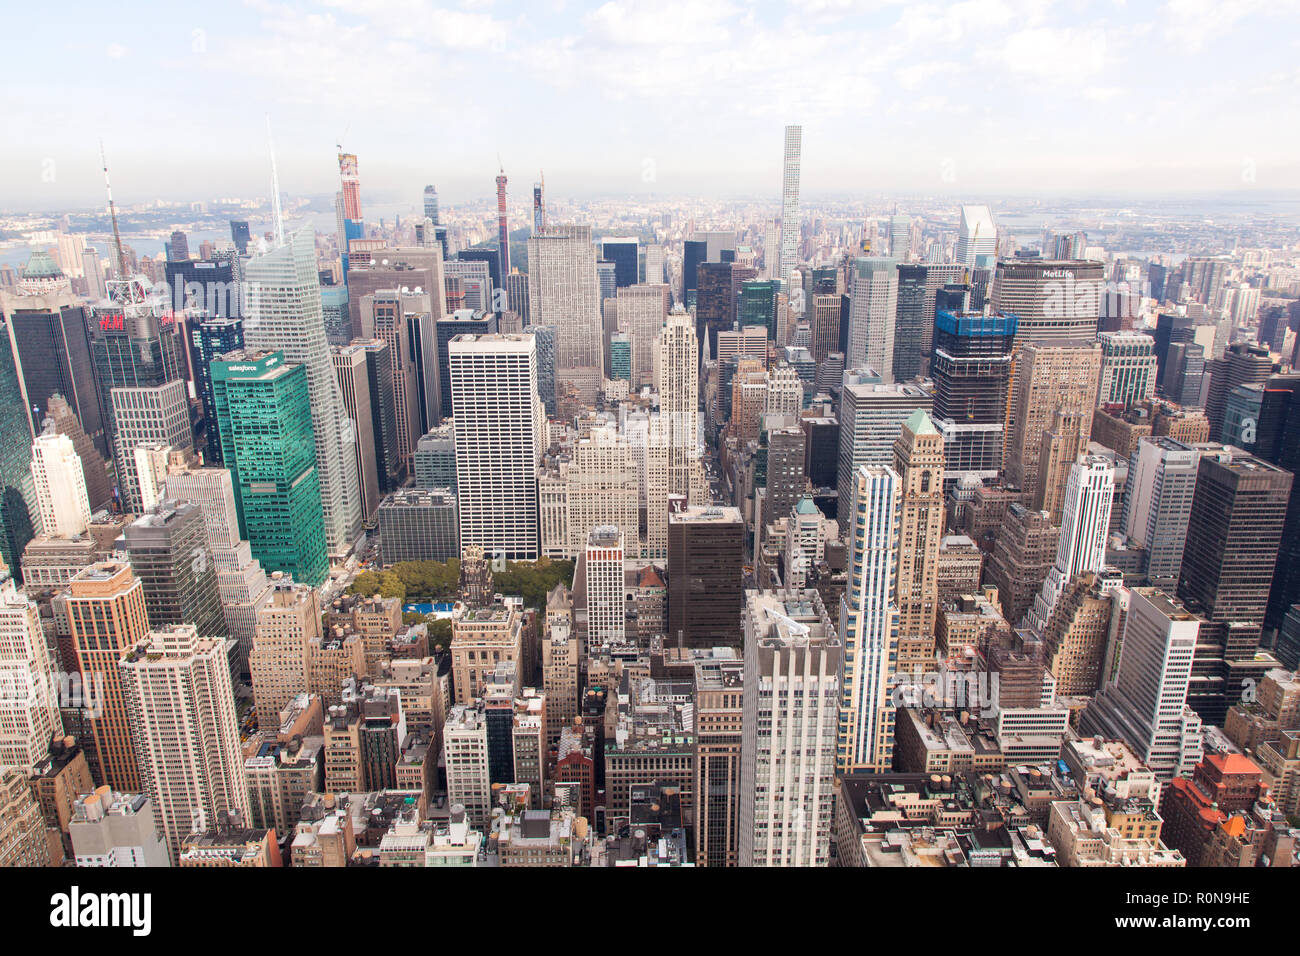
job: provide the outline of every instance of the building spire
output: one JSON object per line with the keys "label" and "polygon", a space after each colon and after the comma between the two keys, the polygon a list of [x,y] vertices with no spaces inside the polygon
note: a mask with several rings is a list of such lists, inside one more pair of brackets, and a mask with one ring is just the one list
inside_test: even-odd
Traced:
{"label": "building spire", "polygon": [[272,200],[275,243],[277,247],[283,246],[285,242],[284,228],[278,172],[274,147],[271,131],[271,121],[268,113],[266,117],[267,132],[271,166],[272,184]]}
{"label": "building spire", "polygon": [[124,259],[116,210],[111,191],[111,187],[104,145],[101,138],[100,143],[101,160],[104,173],[107,197],[113,232],[113,245],[114,267],[117,279],[125,279]]}

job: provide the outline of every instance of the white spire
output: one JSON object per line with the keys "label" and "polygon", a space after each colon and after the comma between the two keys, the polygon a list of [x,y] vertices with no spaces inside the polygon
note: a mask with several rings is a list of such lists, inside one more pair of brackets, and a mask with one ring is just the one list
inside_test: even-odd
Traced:
{"label": "white spire", "polygon": [[271,130],[269,112],[266,117],[271,166],[273,192],[272,197],[275,243],[277,248],[283,246],[285,241],[283,218],[281,204],[281,198],[275,153]]}

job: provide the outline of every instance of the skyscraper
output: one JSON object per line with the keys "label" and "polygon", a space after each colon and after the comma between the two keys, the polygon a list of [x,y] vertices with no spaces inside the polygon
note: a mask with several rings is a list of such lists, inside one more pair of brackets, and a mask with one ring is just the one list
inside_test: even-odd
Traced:
{"label": "skyscraper", "polygon": [[206,440],[203,449],[206,463],[222,464],[221,452],[210,366],[213,360],[243,347],[244,341],[244,327],[242,318],[208,317],[195,320],[188,326],[192,364],[194,368],[195,388],[202,405]]}
{"label": "skyscraper", "polygon": [[67,436],[48,430],[36,438],[32,451],[31,472],[44,534],[62,537],[73,537],[85,533],[90,522],[91,512],[82,465],[71,440]]}
{"label": "skyscraper", "polygon": [[846,368],[868,367],[876,371],[884,382],[889,383],[895,380],[892,369],[899,279],[896,260],[884,258],[858,258],[853,263],[850,297],[850,314]]}
{"label": "skyscraper", "polygon": [[845,662],[840,707],[836,762],[841,773],[857,770],[888,771],[892,765],[895,708],[890,697],[890,683],[896,673],[899,643],[896,584],[900,477],[891,467],[861,466],[853,471],[849,488],[851,506],[843,512],[848,560],[846,588],[839,609],[839,626]]}
{"label": "skyscraper", "polygon": [[556,224],[529,239],[529,323],[555,327],[557,384],[574,384],[585,398],[593,400],[604,374],[604,356],[599,291],[596,274],[596,256],[589,225]]}
{"label": "skyscraper", "polygon": [[122,655],[144,638],[149,628],[143,585],[134,575],[128,562],[117,560],[97,563],[74,576],[67,591],[55,597],[56,613],[67,616],[68,644],[83,686],[100,702],[88,720],[94,755],[93,778],[121,791],[140,792],[141,779],[119,664]]}
{"label": "skyscraper", "polygon": [[449,368],[455,414],[456,457],[461,546],[480,545],[488,555],[515,560],[535,560],[540,545],[538,517],[538,464],[545,441],[545,420],[537,390],[536,342],[533,336],[519,334],[460,335],[449,343]]}
{"label": "skyscraper", "polygon": [[929,412],[933,405],[932,395],[925,389],[916,385],[888,385],[851,382],[844,386],[841,396],[839,438],[836,479],[839,497],[837,514],[841,522],[846,522],[851,514],[855,470],[862,465],[888,466],[892,463],[894,443],[904,422],[919,408]]}
{"label": "skyscraper", "polygon": [[1081,260],[1003,259],[998,264],[992,291],[992,305],[995,310],[1012,313],[1018,317],[1018,343],[1077,348],[1090,346],[1095,342],[1103,299],[1104,267],[1103,263]]}
{"label": "skyscraper", "polygon": [[1243,690],[1242,680],[1262,678],[1262,673],[1252,673],[1278,554],[1293,477],[1289,472],[1256,457],[1230,448],[1202,450],[1176,594],[1191,611],[1203,617],[1189,703],[1207,723],[1221,724],[1227,705],[1237,700]]}
{"label": "skyscraper", "polygon": [[[319,585],[328,573],[327,528],[322,521],[323,496],[317,468],[320,440],[313,441],[309,372],[302,365],[286,363],[284,353],[242,350],[211,363],[217,418],[225,465],[230,469],[242,524],[253,554],[270,571],[285,571],[302,583]],[[335,447],[350,456],[351,476],[356,477],[355,446],[338,442]],[[351,430],[351,420],[341,419]]]}
{"label": "skyscraper", "polygon": [[998,248],[997,230],[989,207],[985,205],[963,205],[961,209],[958,236],[955,249],[956,263],[968,269],[991,269],[996,263]]}
{"label": "skyscraper", "polygon": [[1061,420],[1067,420],[1074,429],[1076,438],[1085,445],[1090,432],[1099,379],[1101,354],[1099,346],[1073,347],[1057,347],[1029,344],[1019,351],[1016,362],[1012,418],[1008,438],[1005,465],[1008,483],[1021,489],[1033,501],[1040,493],[1040,483],[1044,478],[1042,464],[1044,434]]}
{"label": "skyscraper", "polygon": [[510,273],[510,263],[509,234],[507,220],[506,191],[507,179],[502,168],[495,180],[496,186],[498,218],[499,270],[499,276],[503,278]]}
{"label": "skyscraper", "polygon": [[692,507],[670,512],[668,523],[668,633],[665,641],[666,645],[688,647],[737,646],[742,642],[739,630],[742,601],[742,566],[744,551],[744,522],[737,507]]}
{"label": "skyscraper", "polygon": [[620,644],[624,641],[626,605],[624,574],[625,538],[623,533],[617,526],[605,525],[590,529],[583,555],[585,594],[587,617],[587,644],[589,656],[594,656],[603,645]]}
{"label": "skyscraper", "polygon": [[744,607],[744,661],[738,865],[743,866],[825,866],[828,862],[836,766],[835,735],[840,699],[840,674],[846,651],[816,590],[778,592],[747,590]]}
{"label": "skyscraper", "polygon": [[918,409],[907,419],[894,446],[893,468],[899,477],[900,508],[898,530],[897,570],[895,584],[899,639],[898,658],[900,666],[920,665],[933,659],[935,647],[935,624],[938,607],[938,588],[937,571],[940,544],[945,528],[943,476],[944,472],[944,445],[942,437],[923,409]]}
{"label": "skyscraper", "polygon": [[26,410],[10,335],[0,327],[0,559],[18,578],[22,552],[34,535],[37,510],[31,470],[33,431],[31,418]]}
{"label": "skyscraper", "polygon": [[667,285],[661,283],[656,285],[640,284],[620,287],[617,292],[617,323],[619,331],[627,334],[630,340],[631,352],[631,387],[635,389],[654,384],[656,343],[667,317],[671,298]]}
{"label": "skyscraper", "polygon": [[0,696],[0,767],[20,767],[30,772],[49,752],[50,743],[62,730],[53,671],[37,605],[17,588],[7,569],[0,569],[0,686],[5,690]]}
{"label": "skyscraper", "polygon": [[1104,332],[1099,335],[1102,351],[1100,381],[1097,401],[1099,405],[1113,404],[1126,406],[1150,399],[1155,395],[1156,361],[1153,337],[1144,333],[1130,331]]}
{"label": "skyscraper", "polygon": [[1132,588],[1121,638],[1122,651],[1113,683],[1107,683],[1080,718],[1080,731],[1124,740],[1163,782],[1187,773],[1201,758],[1201,721],[1186,705],[1201,620],[1161,590],[1150,588]]}
{"label": "skyscraper", "polygon": [[344,413],[340,391],[332,365],[322,317],[312,230],[306,228],[285,238],[285,244],[249,261],[245,268],[248,290],[245,342],[254,351],[283,351],[283,361],[306,368],[310,404],[311,422],[327,546],[330,556],[345,556],[362,532],[361,503],[354,447],[355,433]]}
{"label": "skyscraper", "polygon": [[193,624],[206,636],[227,636],[217,582],[216,568],[201,507],[194,503],[163,500],[152,510],[126,526],[122,536],[133,573],[143,586],[146,609],[151,627],[185,623]]}
{"label": "skyscraper", "polygon": [[790,288],[791,275],[798,261],[800,233],[799,202],[802,126],[785,126],[782,195],[780,278],[785,289]]}
{"label": "skyscraper", "polygon": [[1100,571],[1104,564],[1114,490],[1114,467],[1110,460],[1102,456],[1089,456],[1071,464],[1063,508],[1063,520],[1058,541],[1056,560],[1027,615],[1027,624],[1041,636],[1062,594],[1079,573]]}
{"label": "skyscraper", "polygon": [[995,478],[1001,469],[1017,318],[1008,314],[957,313],[939,309],[935,319],[931,373],[934,383],[934,423],[944,437],[945,477],[953,479],[972,472],[982,479]]}
{"label": "skyscraper", "polygon": [[217,827],[223,814],[238,813],[243,820],[250,820],[250,805],[225,639],[200,636],[192,624],[182,624],[151,630],[145,639],[127,649],[119,667],[144,791],[149,794],[175,863],[187,835]]}
{"label": "skyscraper", "polygon": [[341,186],[341,190],[337,197],[338,241],[345,278],[349,269],[349,249],[351,240],[364,238],[364,224],[362,220],[358,166],[356,154],[339,152],[338,158]]}
{"label": "skyscraper", "polygon": [[1188,524],[1196,484],[1200,454],[1198,449],[1165,436],[1143,437],[1130,456],[1125,488],[1120,529],[1131,543],[1147,551],[1147,579],[1153,585],[1171,592],[1179,579]]}

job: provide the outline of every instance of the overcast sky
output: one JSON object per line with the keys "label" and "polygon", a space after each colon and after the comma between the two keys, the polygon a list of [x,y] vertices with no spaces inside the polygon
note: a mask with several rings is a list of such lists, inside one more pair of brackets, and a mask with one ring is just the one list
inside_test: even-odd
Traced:
{"label": "overcast sky", "polygon": [[97,140],[105,140],[119,200],[266,195],[266,122],[272,116],[283,189],[296,194],[330,193],[337,187],[336,142],[359,155],[364,194],[373,201],[412,198],[430,181],[448,203],[492,194],[498,153],[511,180],[511,199],[521,201],[542,168],[551,194],[778,195],[783,124],[802,123],[804,194],[1040,192],[1278,191],[1300,188],[1300,0],[967,0],[955,3],[878,0],[795,0],[786,4],[709,0],[531,0],[341,0],[188,4],[63,0],[58,4],[24,3],[7,12],[0,206],[45,208],[102,202]]}

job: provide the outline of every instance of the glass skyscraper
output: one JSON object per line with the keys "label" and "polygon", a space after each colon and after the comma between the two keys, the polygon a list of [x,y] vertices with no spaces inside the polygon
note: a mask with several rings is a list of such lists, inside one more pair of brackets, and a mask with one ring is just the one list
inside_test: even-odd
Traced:
{"label": "glass skyscraper", "polygon": [[218,426],[224,464],[231,471],[239,517],[254,557],[269,571],[283,571],[292,575],[295,581],[315,586],[324,582],[329,566],[321,503],[321,488],[315,465],[315,446],[307,370],[301,365],[286,363],[284,352],[259,352],[244,350],[211,363]]}

